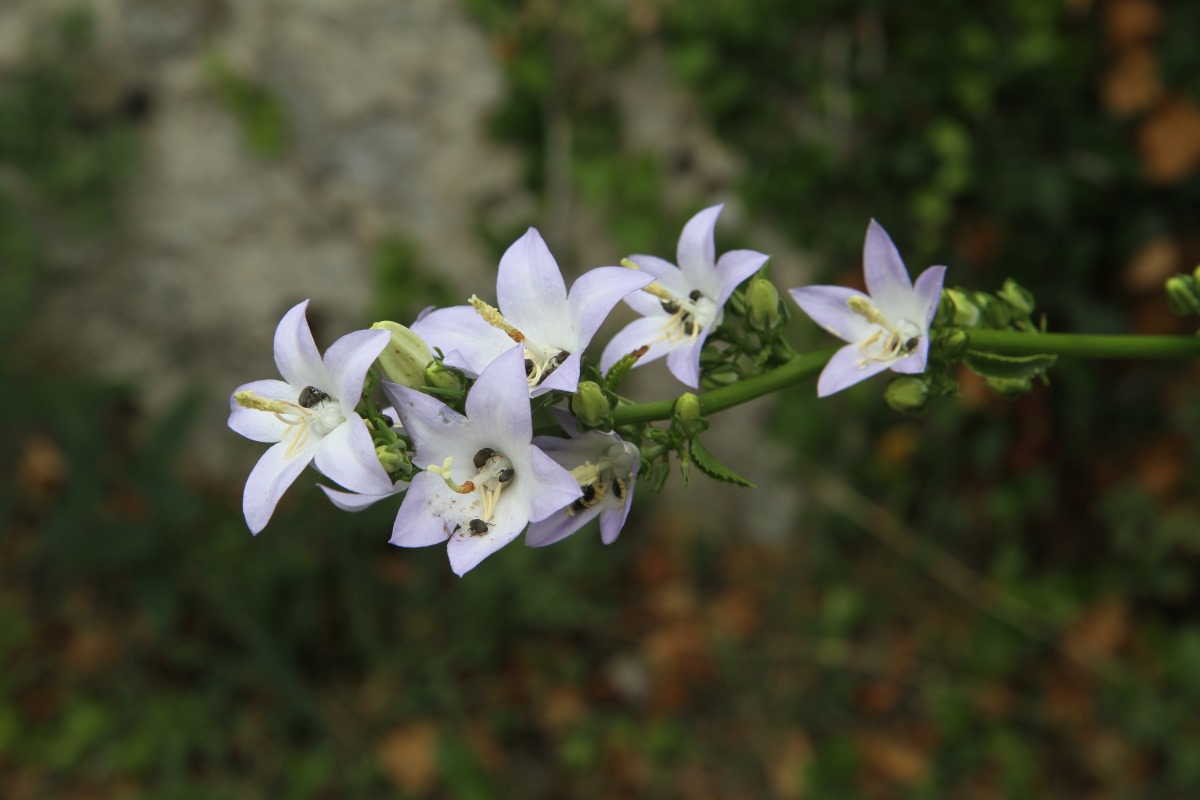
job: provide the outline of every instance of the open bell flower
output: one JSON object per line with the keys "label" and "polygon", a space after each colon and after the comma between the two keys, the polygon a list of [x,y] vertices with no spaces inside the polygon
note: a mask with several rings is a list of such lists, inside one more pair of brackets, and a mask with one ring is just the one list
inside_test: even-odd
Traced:
{"label": "open bell flower", "polygon": [[488,365],[519,342],[523,347],[528,396],[535,397],[552,390],[572,392],[577,388],[582,354],[606,317],[622,298],[650,283],[653,278],[619,267],[600,267],[589,271],[576,280],[568,293],[560,269],[538,231],[532,227],[501,256],[497,281],[498,309],[472,297],[472,304],[431,311],[411,326],[412,331],[445,354],[445,362],[473,376],[480,375]]}
{"label": "open bell flower", "polygon": [[618,332],[604,349],[600,367],[606,371],[622,357],[644,346],[650,347],[634,366],[640,366],[665,356],[670,370],[681,382],[693,388],[699,388],[701,350],[711,331],[721,323],[725,304],[737,286],[757,272],[768,260],[768,255],[748,250],[729,251],[715,258],[714,229],[723,205],[701,210],[686,223],[677,246],[677,266],[655,256],[633,255],[628,258],[655,281],[643,289],[624,298],[626,303],[643,316]]}
{"label": "open bell flower", "polygon": [[819,397],[828,396],[887,369],[898,373],[915,374],[924,372],[928,358],[930,325],[938,308],[946,267],[933,265],[920,274],[914,285],[894,244],[882,226],[871,219],[865,241],[863,255],[865,281],[868,293],[837,286],[812,286],[788,290],[798,305],[820,326],[849,343],[834,354],[820,375],[817,387]]}
{"label": "open bell flower", "polygon": [[310,462],[328,478],[348,489],[365,494],[382,494],[392,490],[392,483],[378,459],[370,433],[355,409],[360,399],[366,372],[389,341],[390,333],[382,330],[355,331],[340,338],[327,349],[323,358],[318,351],[305,318],[307,299],[286,312],[274,336],[274,358],[283,380],[267,379],[241,385],[231,396],[228,427],[251,440],[273,444],[259,460],[246,481],[242,506],[249,529],[257,535],[267,524],[281,496]]}
{"label": "open bell flower", "polygon": [[529,522],[542,520],[583,496],[577,479],[532,443],[532,423],[523,347],[513,345],[492,362],[482,372],[465,399],[466,417],[431,396],[387,382],[383,386],[415,447],[414,465],[429,465],[412,478],[394,524],[391,543],[403,547],[423,547],[447,541],[451,569],[460,576],[518,536]]}
{"label": "open bell flower", "polygon": [[540,547],[561,541],[598,516],[603,544],[611,544],[616,540],[629,514],[640,461],[638,449],[615,434],[596,431],[577,433],[574,419],[564,411],[555,407],[552,411],[570,438],[545,436],[535,438],[533,442],[555,461],[570,472],[580,486],[583,495],[541,521],[531,523],[526,536],[526,545]]}

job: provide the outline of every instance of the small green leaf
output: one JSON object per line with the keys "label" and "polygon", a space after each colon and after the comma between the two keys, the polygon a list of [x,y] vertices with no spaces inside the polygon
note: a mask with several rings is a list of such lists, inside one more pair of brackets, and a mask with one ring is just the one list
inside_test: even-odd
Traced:
{"label": "small green leaf", "polygon": [[726,467],[717,461],[698,439],[693,439],[688,449],[691,460],[703,473],[713,479],[748,488],[755,488],[754,484]]}
{"label": "small green leaf", "polygon": [[979,351],[969,351],[964,360],[968,367],[976,373],[986,378],[1021,381],[1030,380],[1043,374],[1056,362],[1057,356],[1052,354],[1041,354],[1025,356],[1008,356]]}

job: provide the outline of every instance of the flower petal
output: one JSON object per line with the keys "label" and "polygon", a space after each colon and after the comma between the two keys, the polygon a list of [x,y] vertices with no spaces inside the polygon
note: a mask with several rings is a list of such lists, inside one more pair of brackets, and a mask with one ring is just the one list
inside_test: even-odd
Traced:
{"label": "flower petal", "polygon": [[620,508],[608,508],[602,513],[600,521],[601,538],[604,545],[612,544],[618,537],[626,521],[632,506],[634,491],[640,467],[640,454],[636,447],[625,442],[626,451],[632,456],[631,474],[626,486],[624,502]]}
{"label": "flower petal", "polygon": [[357,512],[363,510],[376,503],[400,493],[407,488],[407,484],[403,482],[398,482],[392,491],[386,494],[364,494],[342,491],[320,484],[318,486],[336,507],[346,512]]}
{"label": "flower petal", "polygon": [[720,290],[715,300],[717,307],[723,307],[737,286],[755,274],[767,261],[769,257],[762,253],[750,250],[736,250],[724,253],[717,262],[716,269]]}
{"label": "flower petal", "polygon": [[450,535],[445,521],[434,512],[442,506],[437,501],[437,493],[445,489],[445,485],[441,478],[429,472],[421,472],[414,476],[395,519],[390,543],[402,547],[422,547],[436,544],[446,541]]}
{"label": "flower petal", "polygon": [[462,440],[472,434],[471,423],[464,416],[435,398],[418,391],[396,384],[384,381],[382,385],[385,394],[391,401],[406,433],[412,438],[415,448],[412,461],[416,466],[424,467],[436,462],[438,466],[449,452],[457,450]]}
{"label": "flower petal", "polygon": [[299,394],[290,384],[278,380],[270,379],[251,382],[238,387],[230,397],[230,414],[227,425],[234,431],[251,440],[268,443],[279,442],[289,427],[272,413],[246,408],[238,404],[234,397],[238,392],[249,391],[262,398],[296,403]]}
{"label": "flower petal", "polygon": [[529,388],[524,369],[524,348],[517,344],[498,357],[483,371],[466,398],[465,409],[472,426],[478,431],[483,431],[497,442],[496,447],[516,450],[519,446],[528,446],[532,438],[532,428],[529,398]]}
{"label": "flower petal", "polygon": [[519,526],[513,521],[499,521],[484,534],[476,536],[461,531],[451,537],[447,550],[452,570],[460,577],[476,566],[488,556],[502,548],[518,537],[526,522],[521,520]]}
{"label": "flower petal", "polygon": [[714,232],[717,220],[723,208],[723,204],[701,210],[685,224],[677,246],[677,257],[678,265],[688,283],[708,294],[716,289]]}
{"label": "flower petal", "polygon": [[[681,298],[686,298],[693,289],[703,289],[704,285],[693,285],[679,268],[663,259],[653,256],[636,254],[629,256],[629,260],[637,264],[641,271],[651,275],[656,282],[673,294]],[[652,298],[660,312],[661,306],[658,299]],[[634,305],[635,300],[629,304]]]}
{"label": "flower petal", "polygon": [[357,414],[351,412],[343,423],[321,439],[316,448],[316,469],[348,490],[367,494],[387,494],[392,488],[392,482],[378,459],[372,438],[365,424]]}
{"label": "flower petal", "polygon": [[940,300],[946,271],[946,266],[931,266],[922,272],[918,277],[914,285],[914,289],[920,310],[924,312],[923,320],[926,330],[936,314]]}
{"label": "flower petal", "polygon": [[288,456],[289,442],[279,442],[267,450],[256,464],[246,481],[243,496],[243,510],[246,521],[252,533],[256,534],[265,528],[283,494],[313,458],[314,447],[313,443]]}
{"label": "flower petal", "polygon": [[834,286],[809,286],[791,289],[789,293],[805,313],[824,329],[845,341],[852,342],[861,342],[872,334],[874,326],[849,308],[848,300],[853,297],[868,299],[863,293],[846,287]]}
{"label": "flower petal", "polygon": [[530,397],[537,397],[553,390],[571,392],[575,392],[578,386],[581,364],[582,352],[578,351],[573,353],[535,388],[530,391]]}
{"label": "flower petal", "polygon": [[652,275],[622,267],[600,267],[589,271],[576,280],[571,289],[567,301],[577,336],[573,352],[586,348],[600,326],[621,299],[640,290],[655,279]]}
{"label": "flower petal", "polygon": [[505,318],[531,339],[542,344],[558,346],[553,340],[556,333],[570,327],[566,306],[567,290],[560,270],[544,241],[536,229],[531,228],[508,249],[500,260],[497,284],[498,305]]}
{"label": "flower petal", "polygon": [[[413,324],[410,329],[427,342],[431,346],[442,350],[447,364],[467,371],[476,376],[501,353],[511,348],[514,343],[506,334],[484,321],[472,306],[466,305],[435,310]],[[452,357],[452,353],[457,353],[462,359]]]}
{"label": "flower petal", "polygon": [[563,508],[541,521],[531,523],[525,537],[526,545],[532,547],[544,547],[561,541],[580,529],[598,515],[601,510],[599,505],[594,505],[574,514],[569,514],[567,508]]}
{"label": "flower petal", "polygon": [[868,292],[878,308],[886,315],[891,316],[898,310],[902,312],[907,306],[906,299],[912,296],[912,284],[906,268],[895,245],[881,225],[872,218],[869,225],[863,250],[864,276]]}
{"label": "flower petal", "polygon": [[389,331],[380,329],[353,331],[341,337],[327,349],[324,358],[325,368],[333,383],[327,390],[337,398],[345,415],[352,413],[360,401],[366,373],[372,364],[390,341],[391,335]]}
{"label": "flower petal", "polygon": [[280,321],[274,337],[274,356],[277,367],[286,382],[298,387],[314,386],[328,392],[330,381],[306,320],[305,313],[309,301],[305,300],[289,310]]}
{"label": "flower petal", "polygon": [[529,505],[529,520],[538,521],[569,505],[582,496],[582,491],[576,479],[565,469],[538,448],[530,447],[530,463],[536,489],[532,494]]}
{"label": "flower petal", "polygon": [[663,329],[669,318],[665,315],[660,315],[643,317],[630,323],[613,336],[602,353],[600,362],[601,370],[607,372],[618,360],[645,345],[650,349],[635,363],[635,367],[640,367],[666,355],[684,344],[684,340],[666,340],[663,335]]}
{"label": "flower petal", "polygon": [[681,339],[667,357],[668,368],[676,378],[691,388],[699,388],[700,367],[699,366],[700,354],[708,334],[708,329],[701,330],[694,340]]}
{"label": "flower petal", "polygon": [[819,376],[817,388],[819,397],[829,396],[889,368],[892,362],[874,361],[861,364],[862,354],[858,344],[849,344],[836,351]]}
{"label": "flower petal", "polygon": [[929,335],[923,335],[915,351],[905,357],[898,359],[889,366],[892,371],[905,374],[919,374],[924,372],[927,365],[929,345]]}

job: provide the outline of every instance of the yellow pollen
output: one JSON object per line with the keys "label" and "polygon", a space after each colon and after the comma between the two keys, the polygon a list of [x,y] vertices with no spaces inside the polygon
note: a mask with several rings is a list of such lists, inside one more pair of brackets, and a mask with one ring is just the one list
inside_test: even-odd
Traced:
{"label": "yellow pollen", "polygon": [[498,309],[479,299],[475,294],[468,301],[488,324],[501,330],[515,342],[520,343],[525,340],[524,334],[506,321]]}

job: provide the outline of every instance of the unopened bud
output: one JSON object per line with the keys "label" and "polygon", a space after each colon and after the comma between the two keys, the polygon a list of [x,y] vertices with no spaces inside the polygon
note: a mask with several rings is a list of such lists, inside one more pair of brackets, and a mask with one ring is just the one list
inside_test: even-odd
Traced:
{"label": "unopened bud", "polygon": [[462,388],[456,375],[442,364],[435,361],[428,364],[424,371],[424,376],[425,384],[432,387],[444,389],[457,389]]}
{"label": "unopened bud", "polygon": [[1200,314],[1200,291],[1198,291],[1196,278],[1188,275],[1176,275],[1166,280],[1165,289],[1169,306],[1172,312],[1180,316],[1187,316]]}
{"label": "unopened bud", "polygon": [[977,291],[974,295],[974,302],[979,307],[984,319],[988,326],[996,328],[1002,328],[1008,325],[1013,319],[1013,312],[1010,306],[994,297]]}
{"label": "unopened bud", "polygon": [[947,331],[937,340],[937,347],[941,355],[950,360],[957,360],[963,355],[969,343],[969,338],[966,332],[960,328],[955,328]]}
{"label": "unopened bud", "polygon": [[585,428],[598,428],[607,426],[611,419],[611,405],[598,384],[592,381],[581,381],[570,401],[570,410]]}
{"label": "unopened bud", "polygon": [[892,409],[901,413],[914,415],[923,413],[927,408],[930,395],[928,386],[922,378],[909,376],[897,378],[890,382],[885,391],[885,400]]}
{"label": "unopened bud", "polygon": [[981,315],[979,306],[975,304],[968,293],[958,289],[944,289],[942,298],[949,299],[953,309],[952,324],[959,327],[974,327],[979,323]]}
{"label": "unopened bud", "polygon": [[778,291],[770,281],[760,277],[754,277],[749,283],[745,294],[747,310],[747,317],[750,327],[759,331],[768,331],[773,329],[779,324],[780,316],[779,305],[780,299]]}
{"label": "unopened bud", "polygon": [[425,384],[425,368],[433,358],[428,346],[419,336],[404,326],[394,322],[383,321],[372,324],[372,329],[388,330],[391,334],[391,340],[378,357],[378,363],[385,377],[390,381],[411,388],[417,388]]}
{"label": "unopened bud", "polygon": [[684,393],[677,400],[674,407],[674,414],[684,421],[687,422],[697,419],[701,416],[701,408],[699,399],[694,393]]}
{"label": "unopened bud", "polygon": [[1027,317],[1032,314],[1035,308],[1035,302],[1033,294],[1011,279],[1007,279],[997,296],[1008,304],[1019,317]]}

